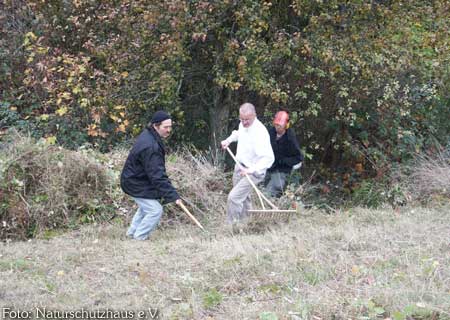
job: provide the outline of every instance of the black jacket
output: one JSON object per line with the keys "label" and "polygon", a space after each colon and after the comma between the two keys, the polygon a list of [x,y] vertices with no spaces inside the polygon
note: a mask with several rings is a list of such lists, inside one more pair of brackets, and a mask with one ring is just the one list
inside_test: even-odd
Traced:
{"label": "black jacket", "polygon": [[277,170],[281,172],[290,173],[293,166],[303,161],[303,155],[300,149],[298,141],[293,130],[288,128],[285,133],[280,139],[276,140],[276,131],[274,127],[271,127],[269,130],[270,139],[272,148],[275,156],[275,160],[271,168],[268,170],[269,172]]}
{"label": "black jacket", "polygon": [[150,129],[145,129],[138,137],[128,156],[121,174],[121,187],[124,192],[134,197],[141,198],[160,200],[163,204],[172,202],[180,198],[178,194],[168,178],[165,166],[165,152],[164,145],[158,133],[152,128]]}

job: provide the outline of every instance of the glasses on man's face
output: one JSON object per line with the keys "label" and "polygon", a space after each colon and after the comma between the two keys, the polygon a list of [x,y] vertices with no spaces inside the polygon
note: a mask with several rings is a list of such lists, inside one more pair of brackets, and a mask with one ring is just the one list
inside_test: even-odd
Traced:
{"label": "glasses on man's face", "polygon": [[241,117],[239,118],[241,122],[251,122],[254,118],[254,116],[247,116],[245,117]]}

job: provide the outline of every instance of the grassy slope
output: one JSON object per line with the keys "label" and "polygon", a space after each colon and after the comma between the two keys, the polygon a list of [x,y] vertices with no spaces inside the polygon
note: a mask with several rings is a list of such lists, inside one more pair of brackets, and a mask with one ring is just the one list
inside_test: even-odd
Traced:
{"label": "grassy slope", "polygon": [[334,215],[326,215],[316,212],[260,233],[245,233],[234,235],[221,227],[213,228],[210,236],[202,235],[194,226],[186,225],[156,231],[150,241],[137,242],[123,238],[125,227],[117,225],[92,226],[47,240],[0,244],[0,307],[7,306],[30,310],[36,305],[61,310],[85,308],[91,310],[105,308],[117,310],[140,310],[158,306],[162,319],[300,319],[376,317],[377,315],[399,319],[413,313],[434,318],[438,313],[442,319],[450,318],[450,207],[438,209],[405,209],[401,212],[356,209]]}

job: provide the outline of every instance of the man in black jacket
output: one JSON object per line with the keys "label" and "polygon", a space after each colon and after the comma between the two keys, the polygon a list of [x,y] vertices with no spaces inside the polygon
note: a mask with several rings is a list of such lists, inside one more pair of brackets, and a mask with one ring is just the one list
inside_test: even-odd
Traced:
{"label": "man in black jacket", "polygon": [[297,165],[303,161],[303,155],[300,149],[299,144],[294,132],[289,127],[289,114],[285,111],[280,111],[276,113],[273,122],[274,126],[269,129],[269,133],[272,147],[275,156],[275,160],[271,168],[268,169],[265,182],[267,192],[272,196],[277,197],[281,195],[285,187],[287,178],[293,167]]}
{"label": "man in black jacket", "polygon": [[165,166],[165,150],[162,138],[168,138],[172,129],[172,121],[169,115],[163,111],[157,111],[153,116],[151,121],[143,132],[138,137],[128,156],[121,174],[121,187],[123,191],[132,197],[138,205],[138,209],[133,218],[130,226],[127,232],[128,237],[138,240],[146,240],[159,222],[163,211],[162,204],[175,202],[179,205],[182,203],[180,197],[168,178]]}

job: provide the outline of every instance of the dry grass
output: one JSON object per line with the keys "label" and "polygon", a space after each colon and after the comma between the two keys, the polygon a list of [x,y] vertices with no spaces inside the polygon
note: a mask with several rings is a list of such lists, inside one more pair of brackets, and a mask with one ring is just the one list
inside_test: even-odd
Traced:
{"label": "dry grass", "polygon": [[80,230],[51,239],[1,244],[0,255],[0,305],[29,310],[39,306],[54,310],[88,309],[145,310],[151,307],[160,309],[160,319],[374,319],[378,318],[409,319],[450,319],[450,252],[449,247],[450,211],[449,207],[442,209],[405,209],[401,212],[356,209],[333,216],[314,211],[259,234],[244,233],[237,235],[218,229],[209,234],[202,234],[195,226],[178,224],[172,227],[157,230],[149,241],[140,242],[124,239],[125,227],[110,224],[84,227]]}
{"label": "dry grass", "polygon": [[[194,152],[186,148],[170,154],[166,158],[166,165],[168,177],[186,204],[191,213],[204,225],[213,228],[221,228],[222,221],[221,217],[225,210],[225,202],[231,179],[221,168],[212,164],[203,153],[196,151],[194,156]],[[118,204],[118,212],[124,216],[126,221],[130,220],[137,207],[131,199],[120,190],[119,186],[119,176],[128,155],[128,150],[117,149],[105,156],[108,160],[104,163],[113,171],[116,178],[117,192],[114,198]],[[179,207],[172,203],[165,207],[163,216],[160,224],[161,228],[187,223],[188,225],[192,223]]]}
{"label": "dry grass", "polygon": [[[36,143],[33,139],[17,134],[12,134],[10,143],[5,144],[5,151],[0,158],[0,219],[3,223],[0,227],[0,239],[24,239],[41,235],[49,230],[64,227],[76,227],[81,223],[108,220],[115,216],[125,216],[127,221],[137,208],[131,198],[120,190],[119,177],[129,150],[118,149],[106,155],[87,149],[72,151],[40,142]],[[207,225],[222,224],[222,219],[217,219],[224,211],[227,188],[230,181],[219,167],[213,166],[200,152],[194,156],[188,149],[167,156],[167,168],[169,177],[195,216]],[[166,208],[162,221],[163,227],[177,223],[191,223],[179,209],[172,204]]]}
{"label": "dry grass", "polygon": [[419,155],[408,169],[409,173],[405,180],[407,183],[407,189],[413,197],[422,200],[429,200],[441,196],[445,197],[449,200],[450,196],[450,154],[446,153],[438,153],[432,156],[426,155]]}
{"label": "dry grass", "polygon": [[30,138],[18,134],[14,134],[11,141],[3,147],[2,154],[0,158],[0,218],[2,222],[0,229],[0,239],[11,238],[22,239],[39,234],[49,229],[60,228],[64,226],[97,220],[107,213],[108,205],[112,205],[111,195],[113,187],[113,178],[107,168],[94,158],[85,153],[67,150],[41,142],[37,143]]}
{"label": "dry grass", "polygon": [[[166,207],[163,222],[148,242],[138,242],[126,239],[124,221],[120,219],[108,223],[83,226],[66,234],[50,233],[38,234],[39,238],[23,242],[0,243],[0,308],[9,307],[28,311],[41,306],[51,310],[104,309],[139,311],[158,307],[162,319],[366,319],[388,318],[396,320],[417,319],[450,319],[450,241],[450,208],[448,203],[438,208],[404,208],[400,211],[359,209],[333,211],[329,215],[317,210],[309,210],[285,223],[267,222],[245,228],[237,235],[225,225],[225,201],[231,180],[218,167],[212,166],[202,155],[184,151],[167,157],[168,174],[192,211],[209,230],[204,234],[173,205]],[[105,156],[86,150],[75,153],[52,147],[43,152],[30,141],[9,150],[5,161],[0,163],[3,175],[13,173],[8,181],[23,180],[23,184],[13,183],[19,192],[8,194],[0,192],[0,203],[16,201],[16,216],[44,207],[51,201],[53,208],[72,210],[96,199],[93,208],[101,214],[103,200],[128,218],[134,213],[134,205],[118,187],[118,177],[129,150],[118,150]],[[299,189],[275,201],[282,208],[290,208],[305,192]],[[78,190],[79,186],[98,186],[97,181],[104,181],[106,199],[97,196],[94,189]],[[39,198],[44,189],[52,198]],[[45,219],[49,212],[42,210]],[[78,182],[71,186],[71,179]]]}
{"label": "dry grass", "polygon": [[[207,225],[221,223],[221,219],[217,219],[225,212],[225,203],[231,178],[227,176],[220,167],[215,166],[208,160],[204,154],[198,152],[194,155],[191,150],[185,149],[175,154],[168,157],[167,166],[167,172],[173,184],[194,215]],[[180,210],[174,206],[170,206],[166,212],[166,221],[171,218],[180,217]],[[182,215],[183,219],[186,216]]]}

